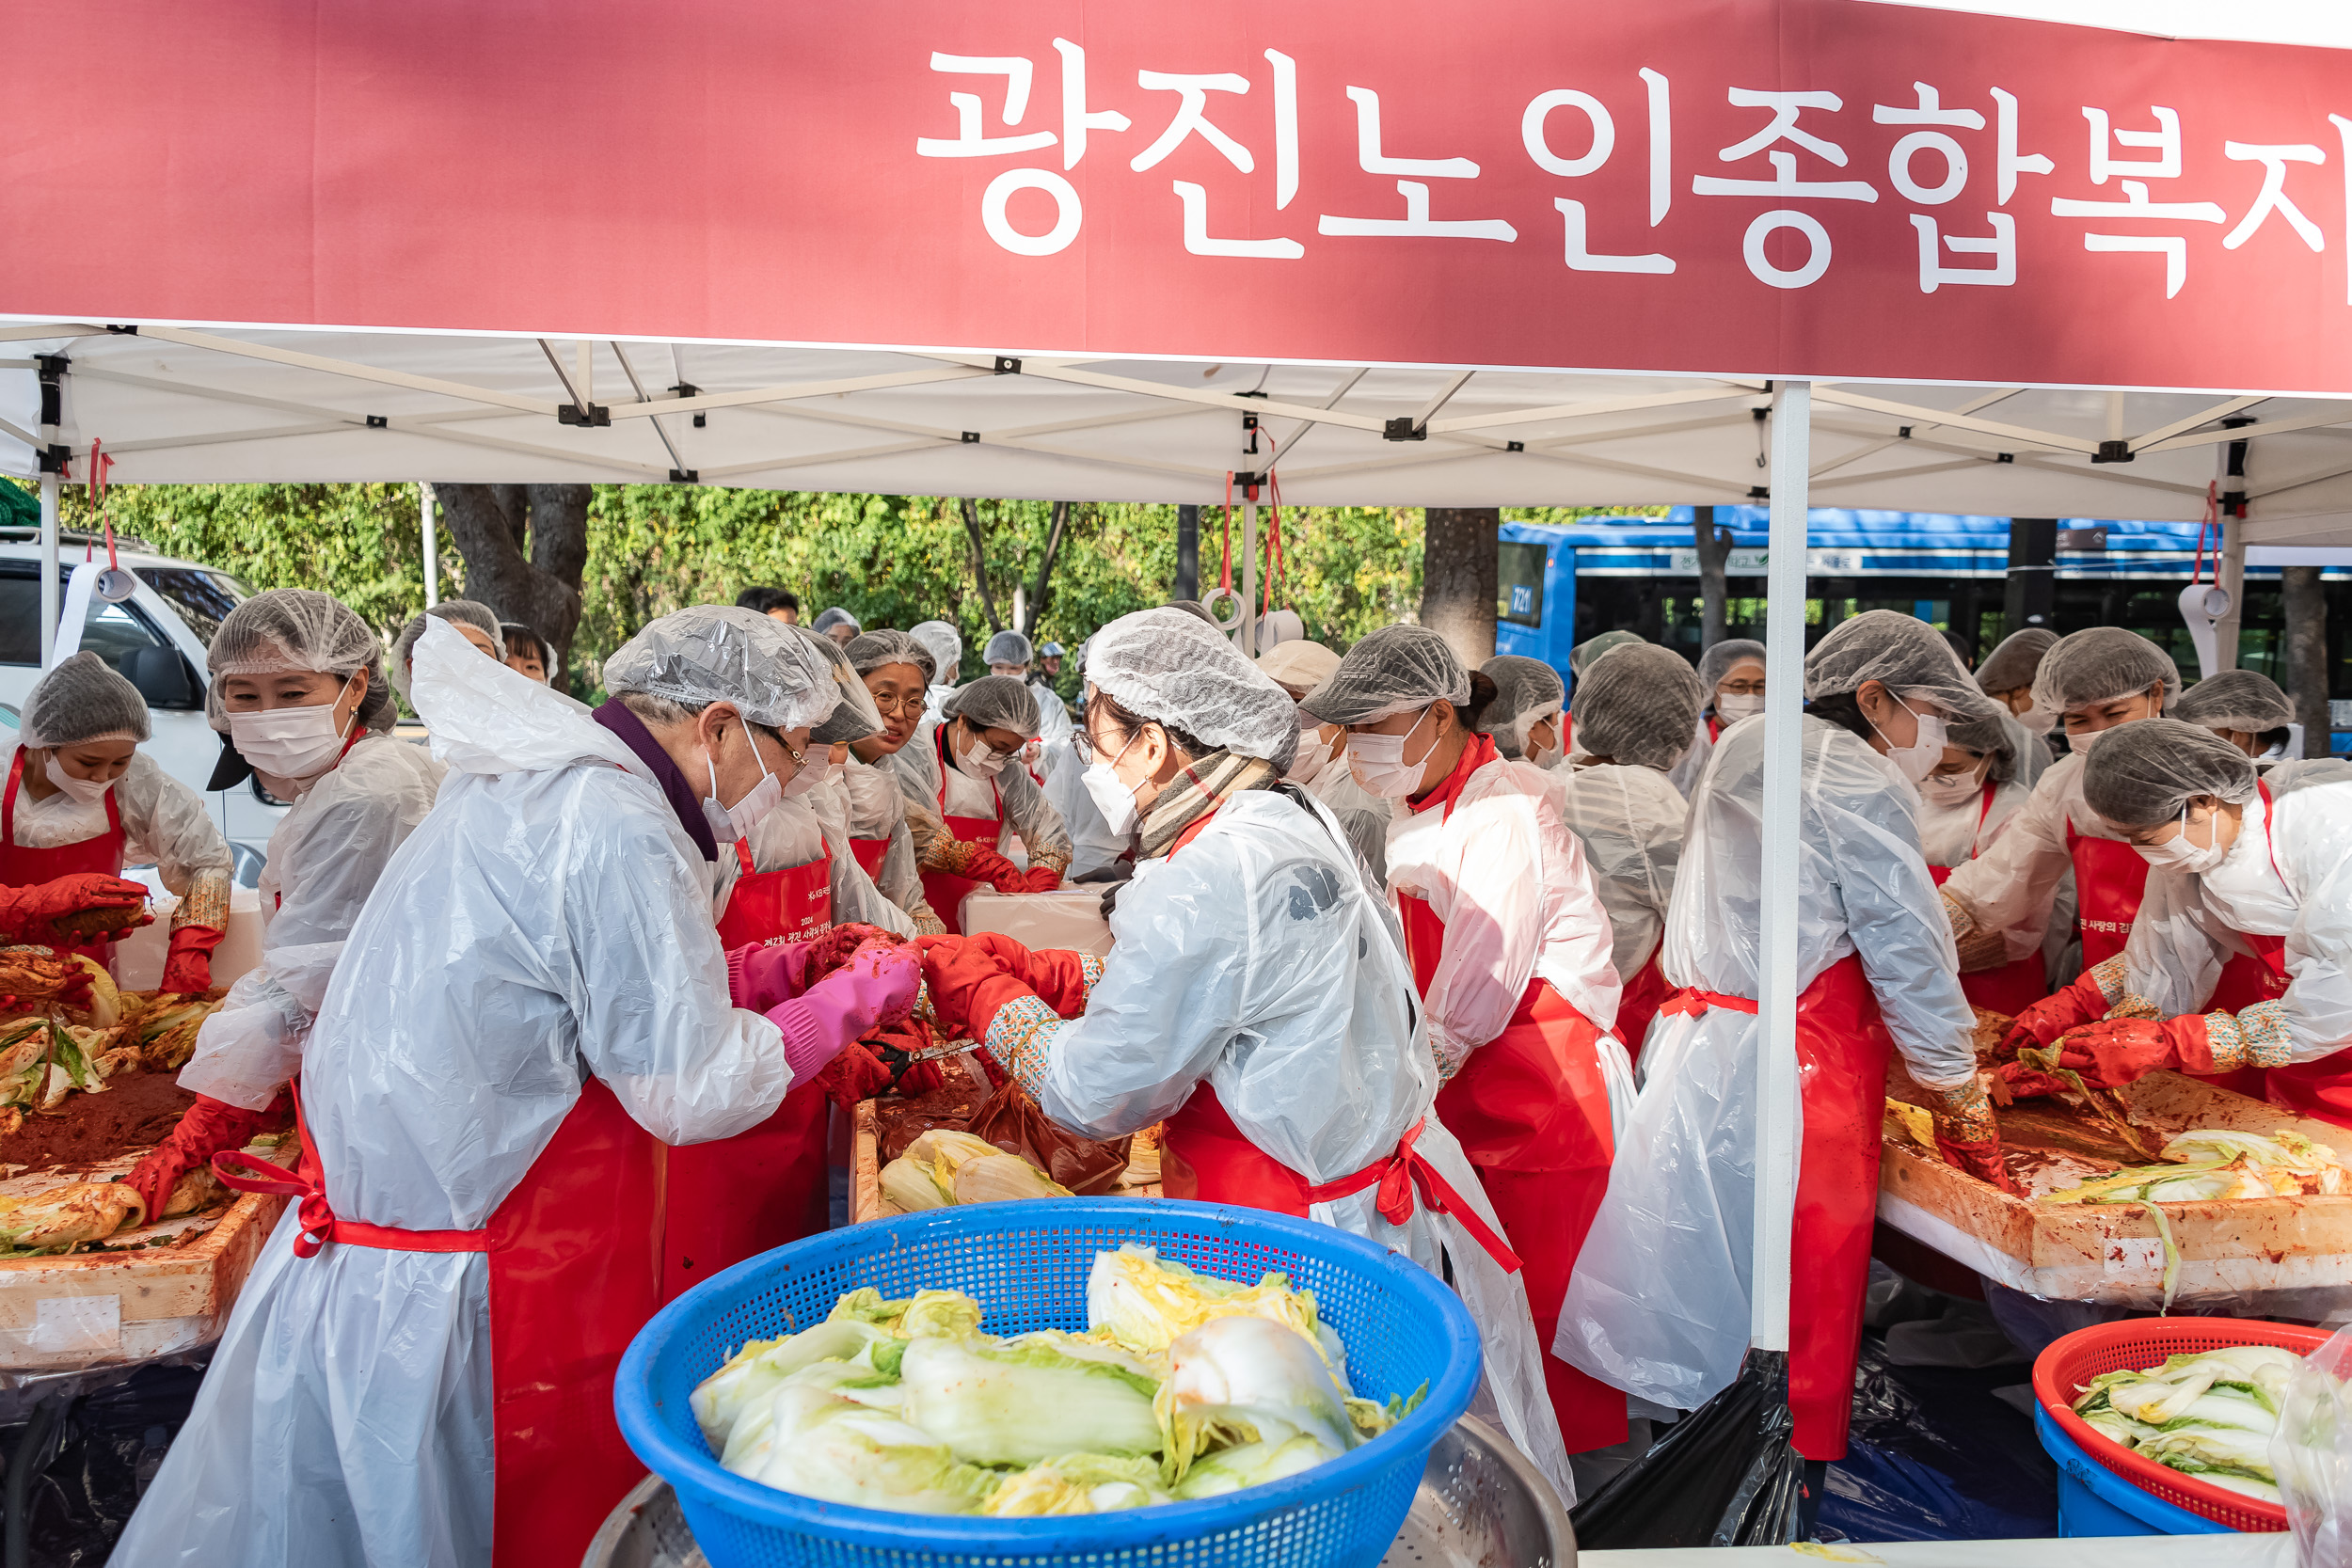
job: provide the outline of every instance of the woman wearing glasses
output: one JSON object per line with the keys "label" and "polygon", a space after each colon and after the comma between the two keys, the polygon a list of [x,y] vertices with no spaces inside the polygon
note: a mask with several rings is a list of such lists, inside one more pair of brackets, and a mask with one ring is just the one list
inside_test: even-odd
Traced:
{"label": "woman wearing glasses", "polygon": [[[908,800],[926,898],[950,932],[961,931],[960,911],[964,895],[981,885],[1010,893],[1037,893],[1056,890],[1072,858],[1067,826],[1036,780],[1021,766],[1009,766],[1041,732],[1037,701],[1027,688],[1012,677],[990,675],[958,689],[945,701],[939,719],[927,723],[892,759]],[[1029,862],[1025,872],[1002,852],[1009,833],[1016,833]]]}
{"label": "woman wearing glasses", "polygon": [[1690,752],[1668,777],[1685,798],[1692,792],[1724,731],[1738,721],[1763,711],[1766,647],[1758,641],[1727,638],[1711,645],[1701,655],[1697,673],[1706,696]]}
{"label": "woman wearing glasses", "polygon": [[882,629],[858,635],[843,651],[873,701],[882,728],[872,736],[851,742],[841,782],[848,798],[849,848],[882,895],[912,918],[917,934],[939,934],[946,929],[926,897],[909,822],[913,807],[888,761],[912,739],[923,718],[927,693],[936,676],[932,655],[904,631]]}

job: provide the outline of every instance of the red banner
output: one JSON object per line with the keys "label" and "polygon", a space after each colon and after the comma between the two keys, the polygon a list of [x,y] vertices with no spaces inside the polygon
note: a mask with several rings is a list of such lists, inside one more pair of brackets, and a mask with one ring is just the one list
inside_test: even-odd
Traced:
{"label": "red banner", "polygon": [[1838,0],[1502,0],[1434,8],[1415,0],[1185,0],[1182,2],[569,0],[39,0],[10,12],[15,83],[0,103],[13,223],[0,240],[0,310],[45,319],[297,324],[1057,352],[2352,393],[2351,53],[2199,42]]}

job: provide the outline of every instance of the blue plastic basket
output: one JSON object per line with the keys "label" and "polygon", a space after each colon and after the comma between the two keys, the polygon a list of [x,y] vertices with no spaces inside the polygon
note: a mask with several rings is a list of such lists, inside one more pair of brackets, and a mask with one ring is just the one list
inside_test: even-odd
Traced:
{"label": "blue plastic basket", "polygon": [[[1479,1340],[1469,1313],[1443,1284],[1408,1259],[1330,1227],[1260,1211],[1171,1200],[1048,1199],[946,1209],[832,1231],[766,1253],[696,1286],[659,1313],[629,1346],[615,1381],[618,1423],[636,1454],[675,1487],[695,1538],[713,1568],[865,1565],[882,1568],[1149,1564],[1153,1568],[1340,1568],[1376,1562],[1402,1528],[1433,1445],[1465,1410],[1480,1372]],[[1094,1254],[1128,1243],[1146,1244],[1199,1272],[1253,1283],[1270,1270],[1314,1292],[1321,1315],[1343,1338],[1355,1392],[1379,1400],[1429,1386],[1422,1405],[1388,1433],[1340,1458],[1295,1476],[1212,1499],[1097,1515],[1031,1519],[941,1518],[821,1502],[756,1484],[720,1468],[691,1413],[689,1393],[743,1342],[792,1333],[823,1320],[843,1292],[868,1286],[894,1299],[925,1288],[959,1288],[982,1303],[987,1332],[1084,1328],[1084,1290]]]}
{"label": "blue plastic basket", "polygon": [[2059,1534],[2064,1537],[2234,1533],[2226,1526],[2190,1512],[2141,1489],[2088,1455],[2058,1425],[2046,1409],[2037,1402],[2034,1412],[2035,1432],[2058,1468]]}

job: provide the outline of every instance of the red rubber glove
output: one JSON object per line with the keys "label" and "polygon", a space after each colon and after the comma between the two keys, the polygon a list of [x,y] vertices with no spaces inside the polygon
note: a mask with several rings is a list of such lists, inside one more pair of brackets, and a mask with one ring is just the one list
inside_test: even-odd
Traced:
{"label": "red rubber glove", "polygon": [[[56,930],[54,923],[59,918],[95,910],[140,911],[150,894],[142,884],[102,873],[74,873],[41,883],[0,889],[0,933],[21,942],[70,945],[80,939]],[[122,923],[125,929],[148,924],[153,917],[142,914]]]}
{"label": "red rubber glove", "polygon": [[1002,1005],[1021,996],[1037,994],[1025,980],[1008,973],[997,954],[1009,949],[1021,955],[1015,961],[1025,964],[1028,950],[1008,939],[985,935],[969,939],[952,936],[916,939],[932,1006],[943,1031],[951,1038],[984,1039],[990,1023]]}
{"label": "red rubber glove", "polygon": [[1999,1138],[1962,1140],[1947,1138],[1939,1128],[1935,1140],[1938,1150],[1947,1164],[2012,1195],[2024,1196],[2009,1173],[2001,1154]]}
{"label": "red rubber glove", "polygon": [[1067,950],[1032,950],[1009,937],[997,933],[981,933],[964,939],[973,946],[987,952],[1006,974],[1019,981],[1045,1001],[1063,1019],[1076,1018],[1085,1011],[1089,991],[1080,953]]}
{"label": "red rubber glove", "polygon": [[1055,891],[1062,885],[1061,872],[1049,866],[1033,865],[1025,875],[1022,891],[1027,893],[1045,893]]}
{"label": "red rubber glove", "polygon": [[859,1101],[876,1097],[892,1087],[891,1070],[863,1043],[851,1040],[817,1074],[814,1084],[846,1113],[852,1111]]}
{"label": "red rubber glove", "polygon": [[2217,1071],[2203,1015],[2192,1014],[2162,1022],[2138,1019],[2112,1020],[2072,1031],[2059,1040],[2058,1066],[2080,1074],[2087,1087],[2112,1088],[2137,1081],[2150,1071],[2166,1069],[2194,1073],[2211,1073]]}
{"label": "red rubber glove", "polygon": [[1995,1051],[1996,1060],[2012,1061],[2022,1048],[2046,1048],[2070,1031],[2103,1021],[2111,1006],[2091,971],[2087,970],[2070,985],[2019,1012]]}
{"label": "red rubber glove", "polygon": [[194,925],[179,927],[171,932],[165,968],[158,988],[160,991],[191,994],[205,992],[211,989],[211,952],[224,939],[223,931]]}
{"label": "red rubber glove", "polygon": [[242,1148],[253,1135],[269,1128],[278,1106],[257,1113],[207,1097],[199,1096],[165,1142],[146,1155],[123,1180],[145,1200],[148,1224],[160,1219],[175,1184],[190,1170],[207,1164],[214,1153]]}

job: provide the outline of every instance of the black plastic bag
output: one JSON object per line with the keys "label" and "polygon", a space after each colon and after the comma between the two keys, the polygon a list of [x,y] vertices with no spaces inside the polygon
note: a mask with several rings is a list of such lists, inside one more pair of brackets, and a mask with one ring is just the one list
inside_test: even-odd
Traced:
{"label": "black plastic bag", "polygon": [[1735,1382],[1669,1430],[1651,1450],[1571,1511],[1576,1541],[1580,1550],[1786,1544],[1800,1539],[1800,1505],[1805,1494],[1806,1465],[1793,1446],[1787,1354],[1750,1351]]}

